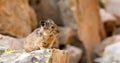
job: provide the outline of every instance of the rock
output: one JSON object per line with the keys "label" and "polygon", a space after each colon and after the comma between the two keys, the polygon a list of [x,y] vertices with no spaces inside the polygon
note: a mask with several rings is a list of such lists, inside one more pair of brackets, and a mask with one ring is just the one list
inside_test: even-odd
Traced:
{"label": "rock", "polygon": [[115,34],[117,35],[120,34],[120,27],[117,27],[115,30]]}
{"label": "rock", "polygon": [[107,36],[111,36],[115,34],[116,24],[117,20],[116,17],[115,17],[111,14],[103,9],[100,9],[100,13],[101,19],[104,24],[104,26]]}
{"label": "rock", "polygon": [[6,0],[0,0],[1,4],[0,2],[0,33],[4,34],[8,34],[18,37],[24,37],[31,33],[33,29],[35,29],[37,25],[36,15],[35,14],[32,8],[29,6],[28,1],[29,0],[10,0],[4,1]]}
{"label": "rock", "polygon": [[102,56],[105,48],[110,45],[116,43],[120,42],[120,35],[115,35],[117,36],[113,36],[106,39],[98,46],[95,48],[95,52],[100,56]]}
{"label": "rock", "polygon": [[54,20],[56,24],[61,25],[63,25],[62,22],[60,11],[57,3],[58,3],[58,0],[29,0],[30,5],[35,9],[37,16],[38,20],[40,21],[42,19],[46,19],[50,18]]}
{"label": "rock", "polygon": [[70,55],[69,58],[70,56],[69,61],[71,63],[78,63],[81,58],[82,54],[82,50],[81,49],[74,46],[67,45],[67,47],[63,50],[67,50]]}
{"label": "rock", "polygon": [[116,21],[117,20],[115,16],[103,9],[100,9],[100,14],[102,22],[105,22],[110,20],[111,21]]}
{"label": "rock", "polygon": [[54,49],[53,50],[52,55],[50,63],[69,63],[69,56],[68,52],[64,50]]}
{"label": "rock", "polygon": [[116,16],[120,16],[120,9],[119,8],[120,4],[120,0],[106,0],[105,6],[106,10]]}
{"label": "rock", "polygon": [[120,18],[120,7],[119,9],[120,4],[120,0],[106,0],[106,3],[104,4],[107,11],[114,15],[118,18],[117,25],[120,26],[120,20],[119,22]]}
{"label": "rock", "polygon": [[0,57],[0,63],[68,63],[68,58],[67,60],[68,56],[67,52],[61,50],[53,49],[44,49],[42,50],[38,50],[27,53],[23,51],[15,51],[11,53],[7,54],[7,53],[2,54]]}
{"label": "rock", "polygon": [[56,41],[54,42],[52,48],[59,49],[60,47],[59,48],[60,44],[59,41],[54,40]]}
{"label": "rock", "polygon": [[72,40],[74,39],[75,33],[71,28],[67,27],[59,27],[60,32],[56,40],[59,44],[66,45],[71,44]]}
{"label": "rock", "polygon": [[21,52],[17,52],[15,51],[12,53],[7,54],[5,53],[0,56],[0,62],[5,63],[32,63],[39,62],[44,63],[45,61],[49,61],[50,58],[52,54],[51,50],[45,49],[47,50],[42,50],[34,51],[30,53]]}
{"label": "rock", "polygon": [[103,55],[101,59],[100,63],[120,63],[120,43],[117,43],[110,45],[106,47]]}
{"label": "rock", "polygon": [[1,56],[4,52],[5,48],[0,48],[0,54]]}
{"label": "rock", "polygon": [[8,36],[0,35],[0,48],[10,48],[14,50],[23,50],[23,43],[18,40],[15,38],[13,38]]}
{"label": "rock", "polygon": [[74,30],[78,29],[77,28],[75,20],[75,17],[73,13],[72,9],[75,9],[71,7],[71,1],[69,0],[60,0],[58,4],[59,4],[59,6],[61,14],[63,20],[63,24],[66,26],[70,27]]}

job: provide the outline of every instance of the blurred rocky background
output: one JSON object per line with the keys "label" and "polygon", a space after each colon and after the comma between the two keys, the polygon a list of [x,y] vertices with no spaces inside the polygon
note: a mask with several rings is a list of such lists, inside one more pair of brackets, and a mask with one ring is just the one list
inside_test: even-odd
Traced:
{"label": "blurred rocky background", "polygon": [[[32,31],[39,27],[40,20],[41,21],[47,19],[53,19],[55,22],[59,27],[60,32],[57,38],[54,43],[54,44],[52,48],[60,49],[53,53],[56,54],[51,57],[56,58],[62,59],[60,58],[64,57],[63,60],[59,60],[53,59],[53,61],[47,63],[55,63],[58,61],[62,63],[120,63],[119,54],[120,56],[120,42],[119,44],[120,38],[120,7],[120,0],[0,0],[0,62],[6,63],[17,63],[15,62],[22,63],[26,63],[24,62],[31,63],[43,63],[40,60],[41,55],[45,55],[47,53],[43,54],[38,54],[38,52],[43,53],[43,50],[42,52],[38,51],[34,51],[29,53],[25,53],[23,50],[24,41],[25,37],[29,35]],[[8,53],[9,52],[13,50],[17,50],[17,52],[13,52],[10,54],[6,54],[6,49],[8,49]],[[25,61],[22,59],[20,58],[23,58],[27,60]],[[65,50],[63,51],[61,53],[61,50]],[[39,62],[33,62],[35,61],[33,60],[37,61]],[[67,51],[68,55],[67,54],[65,51]],[[68,62],[67,60],[66,58],[68,58]]]}

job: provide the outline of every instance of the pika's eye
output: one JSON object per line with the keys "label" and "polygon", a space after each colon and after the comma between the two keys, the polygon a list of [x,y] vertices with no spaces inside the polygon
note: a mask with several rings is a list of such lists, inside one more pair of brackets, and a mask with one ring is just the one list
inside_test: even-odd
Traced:
{"label": "pika's eye", "polygon": [[53,29],[56,27],[52,26],[50,27]]}
{"label": "pika's eye", "polygon": [[45,26],[45,22],[43,21],[42,20],[40,24],[42,25],[40,26]]}

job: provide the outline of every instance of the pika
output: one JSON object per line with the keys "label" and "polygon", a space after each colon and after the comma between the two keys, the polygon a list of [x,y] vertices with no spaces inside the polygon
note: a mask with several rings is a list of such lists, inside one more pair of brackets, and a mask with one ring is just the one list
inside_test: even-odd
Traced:
{"label": "pika", "polygon": [[30,52],[36,50],[47,48],[51,48],[53,44],[55,39],[56,39],[56,35],[57,36],[59,32],[58,27],[54,22],[53,20],[49,19],[48,20],[42,21],[40,23],[40,27],[38,28],[29,35],[26,37],[25,41],[24,48],[26,52]]}

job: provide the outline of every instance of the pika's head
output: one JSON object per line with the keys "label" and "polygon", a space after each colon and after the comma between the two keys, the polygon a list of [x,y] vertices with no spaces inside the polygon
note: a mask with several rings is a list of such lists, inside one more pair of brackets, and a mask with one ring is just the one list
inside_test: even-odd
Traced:
{"label": "pika's head", "polygon": [[59,32],[58,27],[54,22],[53,20],[49,19],[47,20],[41,21],[40,24],[40,28],[39,33],[44,35],[45,36],[56,36]]}

